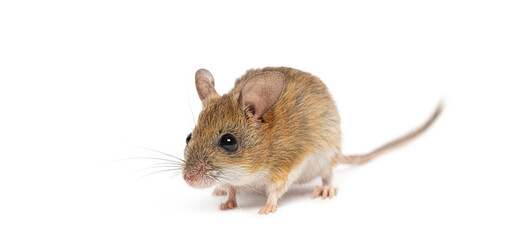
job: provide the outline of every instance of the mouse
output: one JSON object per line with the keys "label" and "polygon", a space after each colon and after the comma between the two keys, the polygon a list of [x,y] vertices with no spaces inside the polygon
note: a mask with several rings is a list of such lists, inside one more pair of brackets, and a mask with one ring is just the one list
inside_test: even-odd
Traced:
{"label": "mouse", "polygon": [[416,129],[368,153],[359,155],[343,155],[341,148],[341,119],[336,105],[325,84],[317,77],[307,72],[287,67],[268,67],[249,70],[235,81],[234,87],[227,94],[219,95],[215,89],[215,82],[212,74],[207,69],[199,69],[195,75],[195,84],[202,106],[195,128],[186,138],[186,144],[182,166],[182,175],[185,182],[193,188],[206,188],[215,187],[213,195],[228,195],[225,201],[218,208],[225,210],[237,208],[237,192],[253,189],[262,192],[267,196],[266,203],[259,209],[258,214],[267,214],[276,212],[279,200],[293,185],[306,183],[316,179],[321,179],[321,185],[316,186],[312,194],[312,198],[330,199],[337,195],[337,188],[332,185],[333,169],[340,164],[364,164],[385,152],[405,144],[428,129],[441,113],[444,106],[441,102],[429,119]]}

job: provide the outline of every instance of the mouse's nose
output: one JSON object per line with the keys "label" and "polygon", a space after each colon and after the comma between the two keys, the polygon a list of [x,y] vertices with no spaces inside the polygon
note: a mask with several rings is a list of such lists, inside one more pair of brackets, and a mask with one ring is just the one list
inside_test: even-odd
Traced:
{"label": "mouse's nose", "polygon": [[188,184],[192,184],[194,182],[194,178],[193,176],[189,176],[186,174],[184,174],[183,178]]}
{"label": "mouse's nose", "polygon": [[184,170],[183,176],[184,180],[188,183],[193,183],[191,182],[198,181],[205,173],[205,169],[201,166],[196,166],[198,167],[187,168],[185,172]]}
{"label": "mouse's nose", "polygon": [[187,184],[193,187],[198,188],[203,188],[212,186],[214,184],[214,180],[210,175],[209,168],[205,166],[201,165],[200,166],[196,166],[188,167],[183,170],[183,178]]}

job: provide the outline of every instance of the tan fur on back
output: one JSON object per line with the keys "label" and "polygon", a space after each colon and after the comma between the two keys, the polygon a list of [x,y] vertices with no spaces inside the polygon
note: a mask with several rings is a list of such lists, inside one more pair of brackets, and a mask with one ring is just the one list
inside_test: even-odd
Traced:
{"label": "tan fur on back", "polygon": [[[248,170],[255,171],[261,166],[267,167],[272,166],[270,181],[281,183],[286,180],[291,170],[297,166],[310,153],[316,151],[323,151],[336,146],[340,151],[340,118],[336,107],[326,87],[320,79],[308,73],[289,68],[282,67],[280,68],[266,68],[247,71],[245,75],[235,81],[235,87],[231,90],[231,94],[238,94],[245,80],[263,71],[278,71],[284,74],[285,78],[284,91],[277,103],[263,116],[265,124],[261,125],[260,133],[264,136],[262,147],[255,152],[255,156],[264,156],[256,160],[256,164],[248,166]],[[320,145],[320,140],[324,140],[325,145]]]}
{"label": "tan fur on back", "polygon": [[[214,168],[239,166],[250,173],[267,172],[266,180],[280,188],[285,184],[291,171],[295,168],[310,154],[316,152],[336,152],[333,163],[335,165],[340,154],[340,118],[336,107],[325,85],[316,77],[308,73],[285,67],[248,70],[242,77],[236,80],[234,88],[227,94],[220,97],[210,97],[204,101],[204,108],[199,117],[199,124],[193,133],[192,140],[186,149],[185,155],[190,158],[204,158],[213,159],[211,164]],[[263,122],[252,126],[247,121],[238,101],[241,89],[245,81],[251,77],[265,71],[277,71],[283,73],[285,77],[284,90],[277,102],[262,117]],[[232,133],[240,139],[239,150],[235,153],[228,153],[218,147],[216,140],[224,133]]]}

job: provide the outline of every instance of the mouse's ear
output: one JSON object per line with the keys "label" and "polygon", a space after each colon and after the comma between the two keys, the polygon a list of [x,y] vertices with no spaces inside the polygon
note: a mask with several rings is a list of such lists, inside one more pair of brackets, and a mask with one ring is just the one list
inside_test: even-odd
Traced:
{"label": "mouse's ear", "polygon": [[214,96],[218,95],[214,87],[214,79],[212,75],[208,70],[204,69],[199,69],[195,74],[195,83],[198,94],[202,102],[203,101],[208,97],[210,96]]}
{"label": "mouse's ear", "polygon": [[242,106],[242,108],[249,112],[252,116],[253,120],[259,120],[278,100],[284,88],[284,76],[282,73],[274,71],[268,71],[256,75],[246,80],[241,90],[239,98],[239,102]]}

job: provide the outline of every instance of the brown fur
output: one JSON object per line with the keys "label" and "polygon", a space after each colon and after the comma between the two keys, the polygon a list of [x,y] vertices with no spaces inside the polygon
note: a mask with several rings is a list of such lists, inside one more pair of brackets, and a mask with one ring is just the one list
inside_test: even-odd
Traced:
{"label": "brown fur", "polygon": [[[307,154],[319,150],[324,150],[325,146],[318,145],[322,138],[327,145],[340,146],[340,119],[335,105],[325,85],[315,76],[292,68],[281,67],[249,70],[235,82],[235,86],[229,93],[219,97],[210,97],[203,102],[204,108],[199,117],[198,124],[193,132],[192,140],[188,145],[185,152],[185,157],[188,165],[207,159],[209,165],[217,169],[221,166],[241,166],[252,173],[265,169],[269,171],[268,181],[279,189],[283,187],[291,170],[299,164]],[[253,76],[266,71],[277,71],[283,74],[285,79],[283,92],[278,100],[262,117],[262,122],[255,126],[250,123],[250,118],[244,117],[244,110],[240,106],[238,98],[245,81]],[[227,133],[233,133],[239,140],[239,150],[234,153],[229,153],[219,147],[217,142],[221,135]],[[338,160],[338,154],[334,160]]]}
{"label": "brown fur", "polygon": [[[197,187],[207,187],[218,184],[228,191],[228,200],[221,205],[221,209],[230,209],[236,206],[235,192],[237,188],[258,185],[265,188],[268,194],[267,202],[259,211],[260,215],[275,212],[278,200],[291,184],[309,181],[320,176],[324,187],[316,187],[313,197],[332,198],[338,190],[331,186],[332,167],[338,163],[361,164],[386,151],[401,145],[424,132],[435,120],[442,111],[442,104],[427,122],[415,131],[385,145],[368,154],[363,155],[343,156],[340,147],[340,118],[336,107],[325,85],[315,76],[295,69],[283,67],[275,68],[252,69],[236,80],[234,88],[227,94],[220,96],[215,92],[213,77],[207,70],[201,69],[196,74],[195,83],[204,107],[198,118],[198,123],[185,150],[185,160],[183,164],[183,176],[190,185]],[[231,134],[238,140],[238,149],[234,152],[228,152],[219,146],[220,138],[226,134]]]}

